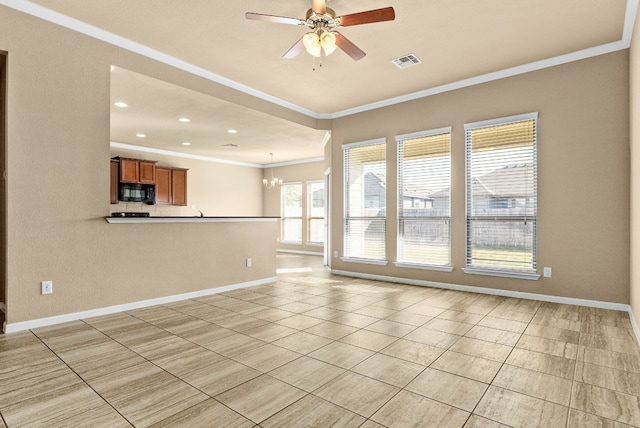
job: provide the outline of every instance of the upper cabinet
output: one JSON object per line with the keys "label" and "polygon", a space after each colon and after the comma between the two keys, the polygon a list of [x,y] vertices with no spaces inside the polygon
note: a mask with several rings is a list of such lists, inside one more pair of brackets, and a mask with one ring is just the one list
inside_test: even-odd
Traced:
{"label": "upper cabinet", "polygon": [[110,165],[110,204],[118,204],[118,181],[119,183],[118,176],[118,162],[115,160],[111,160]]}
{"label": "upper cabinet", "polygon": [[163,205],[172,205],[187,206],[187,169],[160,167],[156,167],[156,204]]}
{"label": "upper cabinet", "polygon": [[[111,204],[117,204],[119,200],[119,192],[128,188],[134,188],[133,191],[140,192],[141,201],[150,204],[187,206],[187,169],[156,166],[157,161],[153,161],[116,157],[111,160]],[[130,199],[120,199],[124,201],[130,201]],[[145,186],[133,186],[135,185],[147,185]]]}
{"label": "upper cabinet", "polygon": [[145,161],[139,160],[139,183],[144,184],[156,184],[156,162],[150,161]]}
{"label": "upper cabinet", "polygon": [[150,161],[125,158],[120,158],[120,182],[125,183],[155,184],[156,174],[156,161]]}
{"label": "upper cabinet", "polygon": [[175,168],[171,170],[172,182],[171,186],[172,194],[172,204],[174,205],[187,206],[187,170]]}

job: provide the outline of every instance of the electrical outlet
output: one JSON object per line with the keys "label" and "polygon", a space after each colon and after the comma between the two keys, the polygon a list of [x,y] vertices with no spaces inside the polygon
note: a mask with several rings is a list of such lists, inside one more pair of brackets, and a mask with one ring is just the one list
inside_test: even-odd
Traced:
{"label": "electrical outlet", "polygon": [[246,261],[246,267],[252,267],[252,260],[251,258],[247,258]]}
{"label": "electrical outlet", "polygon": [[552,268],[550,267],[544,267],[543,272],[543,276],[546,277],[551,277],[552,275]]}
{"label": "electrical outlet", "polygon": [[41,284],[41,295],[51,294],[53,293],[52,286],[52,281],[48,280],[50,281],[42,281]]}
{"label": "electrical outlet", "polygon": [[336,250],[334,250],[333,257],[336,258],[338,257],[338,251]]}

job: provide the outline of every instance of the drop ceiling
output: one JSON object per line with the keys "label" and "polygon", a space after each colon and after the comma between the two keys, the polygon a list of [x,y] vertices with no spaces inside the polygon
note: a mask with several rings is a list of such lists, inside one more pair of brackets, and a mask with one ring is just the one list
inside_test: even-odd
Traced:
{"label": "drop ceiling", "polygon": [[[53,11],[124,38],[196,67],[241,90],[316,118],[330,118],[435,92],[628,47],[639,0],[426,0],[331,0],[327,5],[341,15],[393,5],[397,16],[393,21],[342,28],[340,32],[368,54],[361,60],[355,61],[339,50],[319,62],[304,52],[296,58],[286,60],[281,57],[305,32],[305,27],[246,20],[245,11],[301,18],[310,6],[310,0],[269,2],[254,0],[216,1],[208,0],[91,0],[2,0],[3,4],[55,21],[57,15],[48,15]],[[298,153],[289,157],[300,159],[321,156],[325,131],[314,130],[219,100],[203,100],[206,96],[156,82],[126,70],[115,69],[113,100],[130,93],[136,79],[149,85],[136,92],[136,109],[140,108],[137,121],[130,117],[135,110],[130,100],[130,111],[112,112],[112,140],[130,144],[141,143],[135,136],[147,123],[166,133],[153,144],[177,144],[178,140],[192,140],[188,150],[205,155],[264,164],[270,150],[276,154],[285,148]],[[201,108],[191,114],[212,122],[202,126],[202,135],[180,134],[183,126],[169,115],[170,106],[161,104],[153,88],[176,95],[176,103],[191,99]],[[416,55],[423,63],[401,70],[392,63],[393,59],[408,54]],[[206,145],[207,141],[240,143],[233,154]],[[235,136],[226,133],[227,128],[241,128]]]}

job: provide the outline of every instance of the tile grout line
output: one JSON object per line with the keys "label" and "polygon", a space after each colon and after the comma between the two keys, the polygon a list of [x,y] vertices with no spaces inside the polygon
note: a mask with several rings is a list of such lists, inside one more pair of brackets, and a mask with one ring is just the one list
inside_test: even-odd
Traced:
{"label": "tile grout line", "polygon": [[[106,404],[110,407],[128,423],[133,427],[135,425],[117,409],[97,391],[78,373],[56,352],[33,330],[29,330],[32,334],[38,338],[42,344],[54,354],[59,361],[60,361],[80,379],[84,385],[85,385],[90,389]],[[89,326],[100,333],[112,340],[112,339],[101,331],[96,329],[92,326],[84,322],[84,320],[79,320],[84,324]]]}

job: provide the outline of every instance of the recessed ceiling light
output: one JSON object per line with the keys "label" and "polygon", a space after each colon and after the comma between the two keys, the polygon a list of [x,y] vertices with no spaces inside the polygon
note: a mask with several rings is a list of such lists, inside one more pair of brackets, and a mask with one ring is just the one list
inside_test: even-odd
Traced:
{"label": "recessed ceiling light", "polygon": [[115,102],[114,105],[121,108],[125,108],[128,107],[128,104],[124,103],[125,102],[117,101],[119,102]]}
{"label": "recessed ceiling light", "polygon": [[227,130],[227,133],[231,134],[235,134],[239,132],[238,131],[234,129],[231,129]]}
{"label": "recessed ceiling light", "polygon": [[187,141],[180,143],[185,146],[189,146],[192,144],[189,142],[185,142]]}
{"label": "recessed ceiling light", "polygon": [[140,133],[136,134],[136,137],[141,138],[145,138],[146,136],[146,134]]}
{"label": "recessed ceiling light", "polygon": [[182,117],[178,119],[180,122],[184,122],[185,123],[190,122],[190,119],[189,119],[185,117]]}

